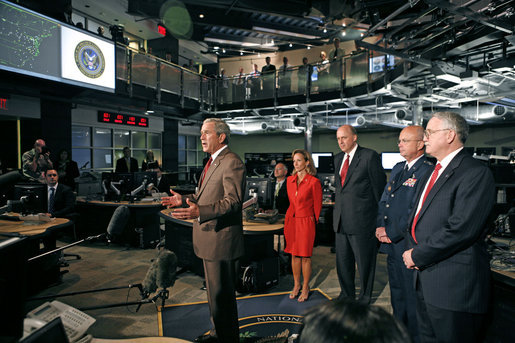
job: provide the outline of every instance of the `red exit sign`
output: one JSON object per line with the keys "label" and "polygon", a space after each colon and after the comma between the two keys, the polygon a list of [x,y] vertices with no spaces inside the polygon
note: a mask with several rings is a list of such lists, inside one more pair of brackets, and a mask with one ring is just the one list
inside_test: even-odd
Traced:
{"label": "red exit sign", "polygon": [[166,36],[166,28],[163,26],[159,24],[158,25],[158,33],[164,36]]}
{"label": "red exit sign", "polygon": [[8,110],[7,101],[7,99],[5,98],[0,98],[0,110]]}
{"label": "red exit sign", "polygon": [[118,124],[131,126],[148,127],[149,125],[149,119],[145,117],[110,112],[102,111],[98,111],[98,121],[100,122]]}

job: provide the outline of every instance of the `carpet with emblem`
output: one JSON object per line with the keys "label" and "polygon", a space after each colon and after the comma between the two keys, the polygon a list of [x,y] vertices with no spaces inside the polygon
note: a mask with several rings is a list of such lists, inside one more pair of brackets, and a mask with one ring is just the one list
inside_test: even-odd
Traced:
{"label": "carpet with emblem", "polygon": [[[267,342],[275,337],[291,337],[299,332],[302,322],[303,314],[309,309],[331,299],[319,289],[313,289],[307,302],[300,303],[295,299],[289,299],[289,292],[283,292],[249,296],[237,298],[240,334],[241,341],[248,342]],[[193,341],[197,337],[205,333],[211,329],[209,310],[207,302],[168,305],[159,308],[158,316],[159,320],[159,336],[172,337]]]}

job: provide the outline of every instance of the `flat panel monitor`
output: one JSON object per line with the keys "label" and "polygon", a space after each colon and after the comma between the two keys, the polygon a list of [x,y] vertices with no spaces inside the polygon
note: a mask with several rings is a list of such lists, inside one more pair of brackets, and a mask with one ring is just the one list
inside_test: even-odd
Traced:
{"label": "flat panel monitor", "polygon": [[251,192],[257,193],[258,199],[258,205],[261,207],[269,207],[273,206],[273,202],[274,194],[275,183],[274,179],[264,178],[252,178],[246,178],[246,195],[244,198],[245,201],[251,198]]}
{"label": "flat panel monitor", "polygon": [[135,172],[133,176],[133,191],[137,191],[135,190],[140,189],[142,190],[137,192],[138,195],[142,195],[146,194],[146,190],[149,185],[152,184],[157,187],[157,173],[155,172],[150,172],[146,171],[144,172]]}
{"label": "flat panel monitor", "polygon": [[497,154],[496,153],[496,148],[494,147],[476,147],[475,153],[478,155],[483,155],[488,156]]}
{"label": "flat panel monitor", "polygon": [[331,152],[316,152],[312,153],[312,157],[316,170],[317,168],[317,173],[334,173],[334,160],[333,153]]}
{"label": "flat panel monitor", "polygon": [[22,200],[23,208],[23,212],[31,214],[40,213],[48,213],[47,200],[47,184],[42,184],[28,183],[26,184],[16,184],[14,188],[14,200]]}
{"label": "flat panel monitor", "polygon": [[50,342],[55,343],[69,343],[61,318],[57,317],[40,328],[36,330],[26,337],[19,342],[21,343],[46,343]]}
{"label": "flat panel monitor", "polygon": [[133,174],[131,173],[113,173],[112,175],[111,184],[115,184],[113,185],[120,191],[120,195],[124,195],[130,193],[133,189]]}
{"label": "flat panel monitor", "polygon": [[392,55],[384,55],[382,56],[371,57],[369,63],[369,73],[376,73],[385,71],[385,61],[387,64],[388,70],[393,68],[395,63],[394,56]]}
{"label": "flat panel monitor", "polygon": [[247,177],[273,177],[273,173],[276,162],[281,162],[286,164],[291,171],[292,164],[291,153],[245,153],[245,163],[246,167]]}
{"label": "flat panel monitor", "polygon": [[401,156],[399,152],[384,152],[382,153],[381,154],[381,161],[383,169],[387,170],[391,170],[397,163],[405,161],[405,158]]}
{"label": "flat panel monitor", "polygon": [[23,319],[25,315],[24,308],[26,296],[27,253],[29,250],[28,243],[28,239],[24,237],[11,237],[0,234],[0,295],[0,310],[2,319],[0,322],[0,342],[15,342],[23,335]]}

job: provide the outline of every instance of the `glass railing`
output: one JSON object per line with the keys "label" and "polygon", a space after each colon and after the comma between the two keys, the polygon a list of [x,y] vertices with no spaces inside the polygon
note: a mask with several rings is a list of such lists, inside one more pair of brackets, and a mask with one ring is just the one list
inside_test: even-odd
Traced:
{"label": "glass railing", "polygon": [[[140,53],[123,45],[118,45],[116,50],[117,78],[130,84],[152,89],[158,92],[170,93],[177,96],[181,99],[180,103],[175,105],[184,105],[184,99],[190,99],[199,103],[201,108],[214,110],[232,104],[243,107],[259,106],[257,101],[266,100],[288,102],[287,97],[296,97],[293,102],[299,102],[298,96],[304,96],[308,102],[309,97],[318,94],[341,91],[345,88],[357,86],[376,80],[383,75],[385,70],[391,70],[403,61],[399,59],[387,58],[383,55],[373,52],[364,50],[331,63],[327,61],[298,66],[279,67],[275,72],[262,74],[258,72],[233,76],[223,76],[212,79],[145,53]],[[394,65],[387,65],[388,61]],[[162,99],[158,94],[157,99]]]}

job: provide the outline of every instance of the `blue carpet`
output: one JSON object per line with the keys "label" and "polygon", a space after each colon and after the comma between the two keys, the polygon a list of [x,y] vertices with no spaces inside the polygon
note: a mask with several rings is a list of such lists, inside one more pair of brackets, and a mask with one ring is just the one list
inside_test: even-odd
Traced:
{"label": "blue carpet", "polygon": [[[246,338],[245,342],[252,342],[267,337],[274,337],[288,330],[287,336],[298,333],[301,326],[302,316],[308,309],[331,299],[318,289],[313,289],[307,302],[300,303],[295,299],[289,299],[289,292],[284,292],[250,296],[237,298],[239,320],[240,338]],[[191,341],[211,329],[209,310],[207,302],[201,302],[188,304],[170,305],[159,308],[159,336],[173,337]]]}

